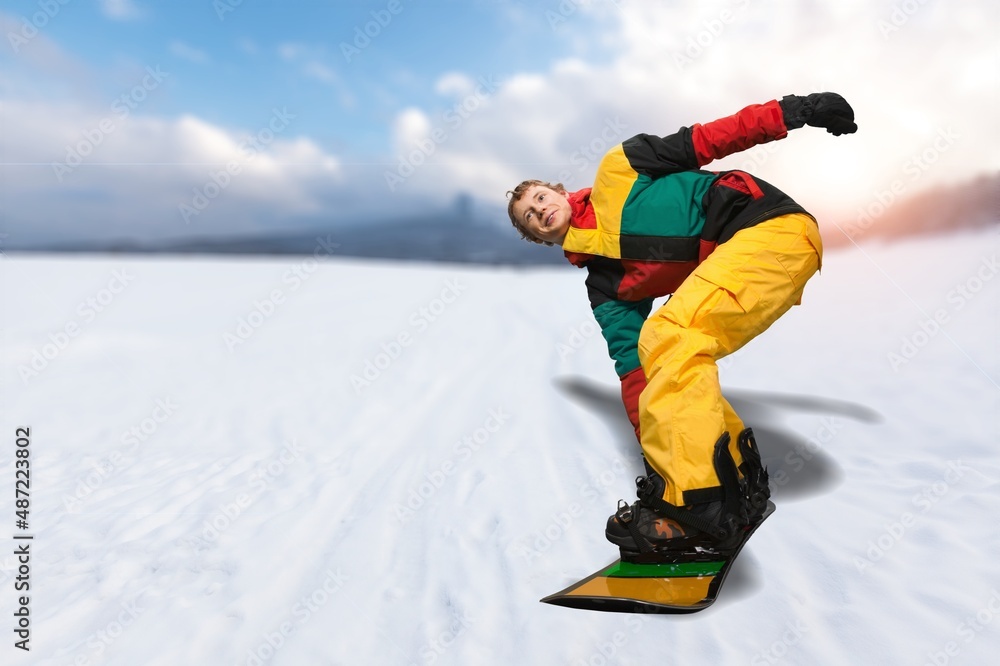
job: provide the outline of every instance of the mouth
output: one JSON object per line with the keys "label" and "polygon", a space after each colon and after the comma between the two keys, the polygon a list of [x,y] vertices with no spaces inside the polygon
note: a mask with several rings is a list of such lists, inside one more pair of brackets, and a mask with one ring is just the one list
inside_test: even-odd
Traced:
{"label": "mouth", "polygon": [[555,213],[555,211],[553,211],[549,216],[545,218],[543,226],[547,229],[552,224]]}

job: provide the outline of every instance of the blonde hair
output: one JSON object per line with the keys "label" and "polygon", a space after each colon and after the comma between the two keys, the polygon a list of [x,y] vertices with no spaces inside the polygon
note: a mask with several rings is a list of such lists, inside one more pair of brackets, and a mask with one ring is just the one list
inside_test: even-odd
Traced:
{"label": "blonde hair", "polygon": [[509,190],[506,194],[509,198],[508,209],[508,214],[513,226],[519,233],[522,239],[535,243],[550,246],[554,245],[552,242],[541,240],[533,236],[517,219],[514,212],[514,204],[522,199],[529,188],[538,185],[563,193],[567,192],[561,183],[552,183],[540,180],[525,180],[516,186],[513,190]]}

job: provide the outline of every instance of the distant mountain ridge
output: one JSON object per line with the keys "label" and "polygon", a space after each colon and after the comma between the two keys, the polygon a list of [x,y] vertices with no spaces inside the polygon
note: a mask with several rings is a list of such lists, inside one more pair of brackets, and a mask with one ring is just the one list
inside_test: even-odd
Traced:
{"label": "distant mountain ridge", "polygon": [[[560,249],[522,241],[511,227],[483,221],[483,217],[506,219],[506,211],[496,210],[476,215],[468,195],[460,195],[453,206],[440,211],[331,229],[251,236],[208,237],[163,241],[114,241],[56,244],[24,248],[19,251],[176,254],[243,255],[309,255],[319,250],[335,256],[398,260],[514,265],[568,265]],[[877,239],[888,240],[919,234],[944,233],[961,229],[979,228],[1000,222],[1000,173],[992,173],[958,185],[930,189],[905,198],[879,192],[849,220],[825,227],[824,240],[829,247]]]}
{"label": "distant mountain ridge", "polygon": [[454,206],[446,210],[394,220],[373,222],[331,229],[250,236],[210,237],[160,241],[111,241],[38,246],[25,249],[42,252],[98,252],[150,254],[268,255],[310,255],[317,251],[334,256],[420,261],[518,265],[568,265],[559,248],[542,246],[522,240],[513,228],[485,222],[475,216],[469,198],[461,195]]}
{"label": "distant mountain ridge", "polygon": [[311,254],[319,248],[336,256],[442,262],[529,265],[567,263],[560,250],[529,243],[520,239],[512,228],[507,234],[493,227],[447,216],[436,215],[393,222],[354,226],[333,231],[230,239],[207,239],[167,243],[151,251],[177,253],[244,254]]}

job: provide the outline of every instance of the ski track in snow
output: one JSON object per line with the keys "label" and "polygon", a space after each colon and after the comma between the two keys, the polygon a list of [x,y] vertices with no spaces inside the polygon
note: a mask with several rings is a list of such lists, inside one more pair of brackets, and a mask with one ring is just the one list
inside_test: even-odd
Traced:
{"label": "ski track in snow", "polygon": [[[602,338],[589,313],[581,270],[525,270],[328,260],[298,284],[287,276],[302,260],[20,256],[2,259],[4,454],[0,456],[0,506],[13,534],[13,432],[19,424],[32,427],[32,652],[25,656],[12,648],[15,558],[0,558],[0,605],[15,663],[66,666],[73,664],[573,664],[923,664],[950,649],[949,663],[982,664],[1000,652],[1000,579],[993,559],[999,547],[1000,473],[996,450],[1000,426],[1000,282],[989,273],[1000,242],[994,230],[829,252],[803,303],[720,367],[724,389],[759,435],[778,510],[747,546],[715,607],[693,616],[651,617],[581,612],[543,605],[537,600],[616,559],[602,531],[619,498],[631,500],[641,463]],[[69,322],[79,329],[35,376],[21,377],[33,358]],[[238,345],[223,338],[251,317],[260,324]],[[916,355],[892,362],[906,339]],[[941,311],[947,321],[936,330],[925,321]],[[98,313],[80,304],[109,296]],[[117,270],[126,286],[109,291]]]}

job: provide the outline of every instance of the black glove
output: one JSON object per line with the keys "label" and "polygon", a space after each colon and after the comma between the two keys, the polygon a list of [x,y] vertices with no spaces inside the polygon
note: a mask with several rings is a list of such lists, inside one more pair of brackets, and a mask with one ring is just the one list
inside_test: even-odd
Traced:
{"label": "black glove", "polygon": [[811,94],[805,97],[792,95],[784,96],[779,104],[783,112],[784,122],[787,129],[796,129],[806,125],[823,128],[835,136],[857,132],[858,128],[854,121],[854,111],[842,96],[836,93],[825,92]]}

